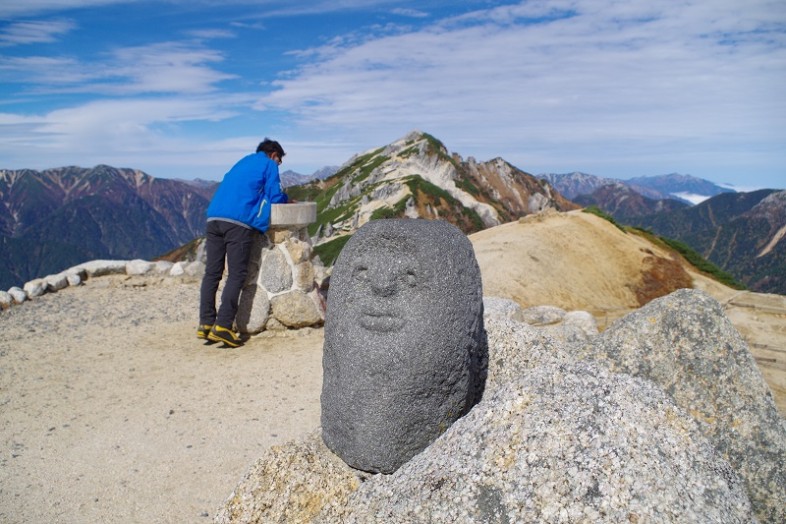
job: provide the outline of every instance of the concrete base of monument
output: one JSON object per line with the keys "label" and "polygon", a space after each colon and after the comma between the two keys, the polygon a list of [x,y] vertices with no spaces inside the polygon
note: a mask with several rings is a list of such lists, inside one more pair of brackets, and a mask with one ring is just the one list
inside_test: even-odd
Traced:
{"label": "concrete base of monument", "polygon": [[295,229],[306,226],[316,221],[316,202],[296,202],[298,203],[277,204],[273,204],[271,208],[271,227],[279,229],[288,228]]}

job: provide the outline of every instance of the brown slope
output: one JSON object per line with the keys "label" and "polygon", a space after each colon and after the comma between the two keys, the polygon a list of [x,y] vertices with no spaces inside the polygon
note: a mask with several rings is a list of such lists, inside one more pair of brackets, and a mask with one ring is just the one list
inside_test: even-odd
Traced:
{"label": "brown slope", "polygon": [[586,310],[594,315],[601,329],[650,300],[681,287],[691,287],[705,291],[721,303],[733,324],[746,340],[775,398],[781,413],[786,415],[786,297],[739,291],[727,287],[698,272],[680,257],[639,235],[624,232],[597,216],[579,211],[565,213],[545,212],[470,235],[482,273],[484,295],[510,298],[522,306],[553,305],[568,310]]}

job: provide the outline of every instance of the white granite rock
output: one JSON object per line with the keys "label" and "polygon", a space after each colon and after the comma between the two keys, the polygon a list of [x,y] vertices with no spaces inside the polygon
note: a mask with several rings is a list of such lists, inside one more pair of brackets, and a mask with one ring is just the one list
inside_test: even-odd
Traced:
{"label": "white granite rock", "polygon": [[392,475],[378,475],[362,483],[345,505],[326,505],[317,522],[365,523],[370,522],[411,523],[444,522],[458,523],[503,522],[581,522],[604,523],[638,522],[755,522],[743,482],[697,428],[699,424],[651,382],[608,371],[601,364],[581,363],[542,366],[526,372],[484,400],[450,427],[445,434]]}
{"label": "white granite rock", "polygon": [[283,324],[290,328],[300,328],[310,326],[317,325],[324,321],[324,317],[318,305],[310,295],[301,291],[292,291],[292,292],[276,296],[271,299],[272,315]]}
{"label": "white granite rock", "polygon": [[593,315],[585,311],[571,311],[566,313],[563,319],[563,324],[577,327],[579,329],[583,332],[590,338],[598,335],[599,331],[596,319]]}
{"label": "white granite rock", "polygon": [[290,290],[293,284],[292,269],[286,256],[283,250],[274,245],[270,248],[264,249],[262,253],[258,281],[269,293],[274,294]]}
{"label": "white granite rock", "polygon": [[200,277],[204,274],[205,266],[203,262],[199,261],[195,261],[184,264],[184,272],[187,276],[196,278]]}
{"label": "white granite rock", "polygon": [[184,275],[185,273],[184,267],[185,263],[181,261],[174,263],[169,272],[169,276],[176,277]]}
{"label": "white granite rock", "polygon": [[69,284],[66,272],[62,272],[55,275],[50,275],[44,278],[46,286],[46,290],[52,292],[59,291],[66,288]]}
{"label": "white granite rock", "polygon": [[262,287],[255,283],[253,283],[244,287],[239,298],[238,311],[236,318],[236,325],[239,332],[246,334],[257,334],[264,330],[269,318],[270,308],[270,301],[266,292]]}
{"label": "white granite rock", "polygon": [[72,272],[70,271],[66,273],[66,278],[69,286],[77,286],[82,284],[83,278],[79,272]]}
{"label": "white granite rock", "polygon": [[10,307],[14,302],[13,298],[8,292],[4,291],[0,291],[0,309],[6,309]]}
{"label": "white granite rock", "polygon": [[744,480],[757,515],[762,522],[786,522],[786,421],[779,415],[771,393],[746,343],[725,315],[722,306],[705,292],[689,289],[682,289],[652,302],[617,321],[581,349],[573,349],[576,357],[600,361],[617,371],[653,381],[673,398],[676,404],[688,412],[700,423],[699,428]]}
{"label": "white granite rock", "polygon": [[46,291],[46,282],[41,278],[30,281],[24,284],[23,288],[28,298],[34,298],[43,295]]}
{"label": "white granite rock", "polygon": [[14,286],[7,291],[13,299],[16,304],[20,304],[28,299],[27,293],[22,289],[18,287]]}
{"label": "white granite rock", "polygon": [[93,260],[78,265],[71,268],[77,271],[84,270],[89,277],[96,277],[115,274],[124,274],[126,270],[126,264],[129,262],[125,260]]}
{"label": "white granite rock", "polygon": [[153,271],[155,274],[162,275],[167,275],[170,271],[174,264],[173,262],[167,261],[155,261]]}
{"label": "white granite rock", "polygon": [[139,276],[144,275],[149,273],[153,270],[155,266],[152,262],[138,259],[129,261],[126,265],[125,272],[131,276]]}
{"label": "white granite rock", "polygon": [[562,322],[566,314],[566,310],[553,306],[535,306],[530,308],[522,309],[515,318],[518,320],[534,326],[539,326],[555,324]]}
{"label": "white granite rock", "polygon": [[491,316],[498,317],[513,318],[514,315],[522,309],[517,302],[506,298],[484,296],[483,300],[484,306],[484,314],[486,317]]}

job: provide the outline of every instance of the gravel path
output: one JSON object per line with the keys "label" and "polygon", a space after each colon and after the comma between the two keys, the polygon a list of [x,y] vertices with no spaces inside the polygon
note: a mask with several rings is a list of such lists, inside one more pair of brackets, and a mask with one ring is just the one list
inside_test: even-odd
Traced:
{"label": "gravel path", "polygon": [[298,334],[256,337],[238,351],[204,345],[195,338],[198,284],[171,279],[103,277],[90,280],[86,285],[50,294],[0,313],[0,521],[7,523],[54,522],[209,522],[249,465],[268,448],[314,430],[319,424],[322,330],[304,330]]}

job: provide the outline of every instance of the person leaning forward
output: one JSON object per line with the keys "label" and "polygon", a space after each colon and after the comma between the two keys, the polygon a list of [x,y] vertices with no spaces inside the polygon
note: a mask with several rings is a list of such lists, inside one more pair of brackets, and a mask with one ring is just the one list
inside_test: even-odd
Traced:
{"label": "person leaning forward", "polygon": [[[259,145],[256,152],[241,159],[224,176],[207,209],[206,244],[206,267],[200,290],[200,325],[197,331],[197,338],[223,343],[230,347],[239,347],[243,341],[233,330],[241,290],[245,282],[253,238],[257,234],[266,232],[269,226],[272,203],[286,203],[289,199],[282,189],[278,167],[286,153],[278,142],[266,138]],[[228,272],[227,280],[222,294],[220,308],[216,311],[216,294],[224,272],[225,260]]]}

